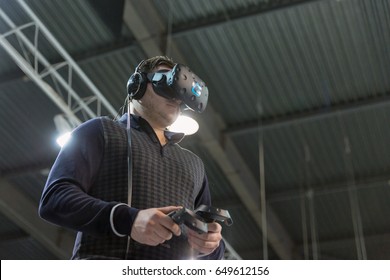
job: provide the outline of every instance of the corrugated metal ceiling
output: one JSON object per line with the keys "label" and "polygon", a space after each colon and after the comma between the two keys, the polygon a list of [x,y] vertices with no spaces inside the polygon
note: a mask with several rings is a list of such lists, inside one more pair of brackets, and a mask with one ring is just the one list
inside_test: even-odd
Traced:
{"label": "corrugated metal ceiling", "polygon": [[[390,163],[387,147],[390,137],[387,121],[389,117],[390,67],[389,47],[390,43],[390,1],[349,0],[335,1],[283,1],[279,9],[268,1],[192,1],[146,1],[160,16],[165,26],[155,27],[155,32],[172,28],[171,38],[193,70],[205,79],[210,89],[210,104],[224,123],[224,129],[216,132],[218,142],[223,148],[226,139],[232,139],[252,174],[259,184],[258,189],[249,189],[260,208],[260,185],[259,142],[264,139],[265,184],[267,195],[267,207],[276,213],[294,243],[295,254],[301,258],[314,257],[313,245],[317,245],[319,259],[354,259],[360,256],[356,253],[354,219],[360,218],[366,242],[367,257],[373,259],[389,258],[390,230],[387,217],[390,212],[388,201],[390,197],[388,182]],[[0,126],[2,138],[0,145],[0,173],[32,200],[37,200],[45,178],[42,169],[48,168],[58,150],[54,145],[53,138],[56,133],[52,119],[59,111],[33,83],[28,81],[4,51],[0,48]],[[31,7],[70,54],[76,57],[80,66],[116,108],[122,107],[127,79],[145,53],[125,25],[120,39],[115,36],[88,1],[32,1]],[[246,208],[246,202],[240,200],[219,163],[205,148],[196,135],[184,141],[183,145],[201,156],[207,166],[214,201],[221,207],[228,207],[236,221],[233,228],[224,228],[225,239],[246,259],[262,259],[262,233]],[[32,254],[29,248],[33,247],[23,236],[18,244],[27,248],[1,258],[54,258],[50,253]],[[0,0],[0,7],[18,24],[26,23],[27,19],[16,3]],[[55,52],[43,42],[39,49],[56,62],[61,60]],[[0,238],[17,229],[5,221],[0,233]],[[356,192],[360,216],[353,215],[356,207],[350,200]],[[0,241],[2,248],[15,246],[18,241]],[[270,258],[280,258],[269,244]],[[1,21],[0,32],[8,30]],[[166,37],[165,33],[153,35],[157,38]],[[160,45],[167,46],[165,39],[159,40]],[[239,173],[246,170],[234,170]]]}

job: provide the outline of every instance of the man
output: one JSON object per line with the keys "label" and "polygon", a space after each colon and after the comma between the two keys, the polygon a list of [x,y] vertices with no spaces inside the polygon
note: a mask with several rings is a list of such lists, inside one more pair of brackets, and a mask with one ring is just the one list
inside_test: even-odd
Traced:
{"label": "man", "polygon": [[[132,195],[131,202],[128,202],[127,159],[128,138],[126,133],[127,113],[118,121],[113,121],[106,118],[97,118],[86,122],[73,131],[71,140],[60,152],[51,170],[42,195],[39,211],[40,216],[49,222],[78,231],[72,258],[77,259],[187,259],[191,258],[210,259],[222,259],[224,251],[224,245],[221,234],[221,225],[215,222],[208,224],[208,233],[199,234],[185,227],[177,225],[167,214],[184,207],[193,209],[203,204],[211,205],[209,188],[202,161],[194,154],[180,147],[178,143],[185,135],[171,132],[167,129],[179,116],[182,101],[165,97],[156,93],[150,81],[146,80],[131,93],[133,107],[134,113],[130,117],[131,131]],[[140,73],[149,73],[166,72],[175,67],[173,61],[163,56],[157,56],[142,62],[131,77],[139,82]]]}

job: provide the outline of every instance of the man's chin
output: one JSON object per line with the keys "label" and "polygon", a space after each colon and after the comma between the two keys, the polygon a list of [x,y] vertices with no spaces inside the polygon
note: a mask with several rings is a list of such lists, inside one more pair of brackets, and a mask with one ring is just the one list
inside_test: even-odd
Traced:
{"label": "man's chin", "polygon": [[179,116],[179,114],[166,114],[163,118],[165,122],[166,125],[164,126],[168,127],[172,125],[177,119]]}

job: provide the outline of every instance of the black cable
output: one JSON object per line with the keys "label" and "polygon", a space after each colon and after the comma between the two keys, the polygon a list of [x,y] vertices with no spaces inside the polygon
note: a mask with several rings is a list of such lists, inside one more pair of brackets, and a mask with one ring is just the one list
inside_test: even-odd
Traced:
{"label": "black cable", "polygon": [[[125,103],[127,102],[127,109],[128,113],[127,120],[127,125],[126,129],[128,146],[127,149],[128,175],[128,195],[127,202],[129,207],[131,207],[132,197],[132,153],[131,132],[131,102],[130,97],[127,97]],[[127,259],[128,253],[129,255],[131,236],[131,232],[128,237],[125,259]],[[125,106],[124,104],[123,109]]]}

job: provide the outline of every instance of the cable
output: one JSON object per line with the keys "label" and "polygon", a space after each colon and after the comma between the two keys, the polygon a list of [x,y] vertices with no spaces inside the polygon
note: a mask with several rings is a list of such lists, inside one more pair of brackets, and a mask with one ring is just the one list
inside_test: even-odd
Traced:
{"label": "cable", "polygon": [[266,207],[267,209],[266,200],[265,177],[264,147],[264,139],[262,127],[262,119],[261,121],[262,107],[261,97],[259,93],[257,96],[257,101],[258,121],[258,137],[259,159],[259,165],[260,187],[260,193],[261,215],[262,232],[263,252],[263,259],[268,261],[268,237],[267,222],[267,218]]}
{"label": "cable", "polygon": [[346,176],[350,186],[348,189],[348,194],[350,202],[351,211],[351,215],[355,237],[355,241],[358,259],[362,260],[366,260],[367,258],[366,248],[364,238],[363,225],[362,225],[360,209],[356,191],[356,186],[354,173],[353,166],[351,159],[352,150],[349,139],[346,133],[345,126],[339,114],[338,119],[340,127],[343,134],[344,140],[344,151],[343,155],[344,163],[346,171]]}
{"label": "cable", "polygon": [[304,174],[302,175],[301,192],[300,201],[301,199],[300,207],[302,219],[302,228],[303,240],[304,256],[305,260],[309,260],[309,240],[308,227],[307,218],[306,211],[307,213],[306,204],[306,192],[305,190],[308,185],[309,187],[309,170],[308,170],[311,158],[310,154],[310,150],[305,141],[304,144],[304,162],[305,160],[304,166],[305,164]]}
{"label": "cable", "polygon": [[114,120],[116,120],[125,113],[125,108],[127,107],[128,103],[128,97],[126,97],[123,104],[118,110],[118,111],[116,115],[113,119]]}
{"label": "cable", "polygon": [[[131,207],[132,197],[132,152],[131,131],[131,102],[130,97],[126,97],[127,105],[127,113],[128,111],[127,120],[127,125],[126,129],[128,146],[127,154],[128,170],[127,174],[128,180],[128,194],[127,203],[129,207]],[[127,242],[127,247],[125,257],[126,260],[129,253],[131,240],[131,235],[129,234]]]}
{"label": "cable", "polygon": [[314,201],[314,192],[311,188],[308,192],[309,206],[309,214],[310,214],[309,218],[310,218],[311,232],[312,252],[314,261],[319,259],[318,240],[316,226],[316,219]]}

